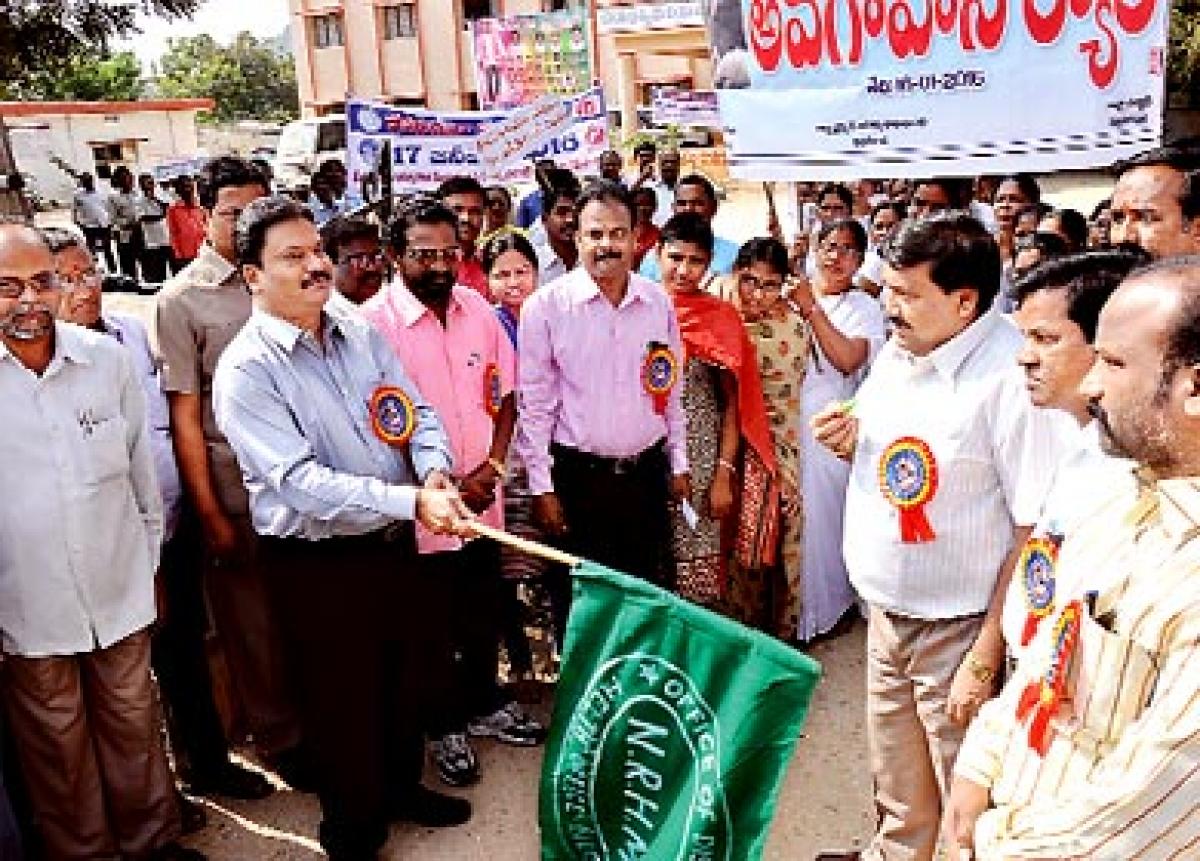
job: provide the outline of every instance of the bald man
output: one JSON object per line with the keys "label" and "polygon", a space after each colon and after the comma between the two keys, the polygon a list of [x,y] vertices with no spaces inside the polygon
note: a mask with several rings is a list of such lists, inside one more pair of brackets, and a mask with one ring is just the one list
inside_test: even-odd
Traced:
{"label": "bald man", "polygon": [[155,618],[153,579],[164,525],[141,386],[125,349],[111,337],[54,320],[63,295],[50,248],[36,230],[0,224],[0,400],[28,407],[9,411],[0,444],[0,535],[6,536],[0,556],[0,645],[6,657],[5,702],[47,857],[65,859],[123,857],[161,861],[198,861],[205,856],[177,844],[182,823],[164,750],[150,674],[150,626]]}

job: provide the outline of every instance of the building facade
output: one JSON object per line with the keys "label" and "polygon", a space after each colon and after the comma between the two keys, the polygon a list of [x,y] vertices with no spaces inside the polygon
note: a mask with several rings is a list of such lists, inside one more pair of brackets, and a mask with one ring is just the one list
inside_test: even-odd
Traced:
{"label": "building facade", "polygon": [[474,64],[467,26],[471,19],[540,13],[582,6],[588,10],[593,32],[594,65],[613,110],[620,112],[622,128],[636,128],[637,106],[646,104],[654,86],[679,85],[701,89],[711,86],[711,67],[700,2],[667,2],[616,0],[289,0],[301,105],[305,117],[341,111],[348,95],[446,110],[471,109],[477,105]]}
{"label": "building facade", "polygon": [[179,99],[169,100],[130,102],[0,102],[0,115],[5,121],[17,170],[26,175],[32,191],[48,206],[68,204],[76,184],[76,177],[85,171],[105,180],[117,166],[124,165],[135,172],[151,170],[161,163],[198,156],[196,114],[214,108],[213,99]]}

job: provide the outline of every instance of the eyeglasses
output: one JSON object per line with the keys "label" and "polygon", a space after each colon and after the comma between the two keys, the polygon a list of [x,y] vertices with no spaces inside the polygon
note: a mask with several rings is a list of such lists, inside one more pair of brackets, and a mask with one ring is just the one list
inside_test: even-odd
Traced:
{"label": "eyeglasses", "polygon": [[744,289],[749,290],[760,291],[764,293],[777,293],[782,291],[783,285],[782,281],[778,282],[772,281],[763,281],[756,276],[751,274],[743,274],[738,277],[739,286]]}
{"label": "eyeglasses", "polygon": [[68,291],[97,290],[101,289],[103,282],[103,277],[98,271],[93,270],[70,276],[59,275],[59,280],[62,287]]}
{"label": "eyeglasses", "polygon": [[429,266],[439,261],[450,264],[460,261],[462,254],[461,248],[457,247],[436,249],[428,248],[410,248],[406,250],[406,256],[411,260],[425,266]]}
{"label": "eyeglasses", "polygon": [[833,243],[826,243],[818,246],[819,253],[827,255],[850,255],[858,253],[858,248],[852,245]]}
{"label": "eyeglasses", "polygon": [[369,252],[362,252],[345,255],[340,259],[350,267],[365,268],[372,266],[382,265],[385,259],[384,253],[380,250]]}
{"label": "eyeglasses", "polygon": [[38,296],[60,289],[59,277],[51,273],[42,273],[28,280],[8,277],[0,278],[0,298],[11,300],[20,299],[27,290]]}

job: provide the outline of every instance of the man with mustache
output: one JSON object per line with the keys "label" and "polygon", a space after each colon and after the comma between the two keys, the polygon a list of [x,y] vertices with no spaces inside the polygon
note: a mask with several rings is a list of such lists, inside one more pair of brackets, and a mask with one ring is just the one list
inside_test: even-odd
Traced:
{"label": "man with mustache", "polygon": [[1105,452],[1135,462],[1137,479],[1098,507],[1066,538],[1056,563],[1059,585],[1054,612],[1043,623],[999,697],[985,705],[968,732],[955,767],[945,833],[951,859],[1089,858],[1110,859],[1193,857],[1200,820],[1200,687],[1194,666],[1200,626],[1200,291],[1200,256],[1161,260],[1127,277],[1101,310],[1095,341],[1097,360],[1084,381]]}
{"label": "man with mustache", "polygon": [[541,218],[530,232],[530,239],[539,261],[539,283],[545,285],[574,269],[578,262],[578,253],[576,242],[578,223],[576,212],[576,202],[581,192],[581,185],[573,173],[565,169],[553,168],[545,172],[543,180],[543,204]]}
{"label": "man with mustache", "polygon": [[1113,191],[1110,213],[1110,242],[1115,245],[1129,243],[1139,245],[1155,259],[1176,255],[1200,253],[1200,143],[1188,145],[1171,145],[1148,151],[1121,164],[1119,177]]}
{"label": "man with mustache", "polygon": [[[873,839],[863,853],[826,854],[818,858],[932,859],[952,766],[966,727],[977,707],[990,697],[1005,653],[999,620],[1015,559],[1040,511],[1059,452],[1061,414],[1032,408],[1015,360],[1021,335],[993,306],[1000,286],[1001,263],[996,241],[978,221],[963,214],[949,213],[906,222],[883,249],[886,307],[893,331],[858,393],[853,416],[845,404],[832,404],[812,418],[816,439],[852,463],[843,547],[852,585],[869,606],[867,661],[867,726],[879,824]],[[914,469],[920,481],[906,487],[900,478]]]}
{"label": "man with mustache", "polygon": [[476,179],[466,176],[457,176],[446,180],[438,188],[436,196],[458,219],[458,230],[461,254],[457,278],[458,283],[476,290],[484,298],[489,297],[490,293],[486,275],[478,258],[476,245],[482,231],[487,203],[486,194],[482,186]]}
{"label": "man with mustache", "polygon": [[162,536],[163,521],[141,386],[125,350],[113,338],[54,320],[63,294],[49,245],[36,230],[0,224],[0,392],[6,403],[25,406],[10,411],[0,443],[0,534],[5,535],[0,561],[0,641],[4,654],[7,710],[47,858],[94,858],[203,859],[201,854],[178,845],[181,825],[174,786],[163,747],[150,670],[150,626],[155,618],[153,578]]}
{"label": "man with mustache", "polygon": [[[390,247],[398,277],[363,307],[363,313],[393,347],[410,376],[444,422],[456,467],[452,475],[467,505],[489,526],[504,529],[502,486],[515,419],[515,352],[490,303],[468,286],[458,283],[461,218],[434,200],[417,198],[400,213],[390,228]],[[445,783],[461,787],[479,779],[478,760],[466,736],[493,736],[506,743],[527,746],[542,741],[542,728],[502,694],[496,682],[502,597],[499,547],[492,541],[440,537],[418,528],[417,538],[424,577],[447,598],[449,628],[443,641],[447,655],[457,655],[446,690],[447,702],[429,728],[435,763]]]}
{"label": "man with mustache", "polygon": [[381,244],[379,228],[362,218],[339,217],[325,225],[323,232],[325,252],[334,263],[334,285],[337,295],[355,305],[360,305],[376,295],[382,286],[387,268],[387,259]]}
{"label": "man with mustache", "polygon": [[[283,656],[258,569],[256,535],[251,524],[248,498],[237,461],[214,418],[211,399],[212,377],[221,354],[251,313],[251,297],[235,263],[234,226],[243,208],[269,191],[266,177],[248,161],[226,156],[211,160],[202,173],[208,212],[207,237],[194,260],[157,293],[153,337],[169,407],[171,433],[186,499],[177,540],[191,543],[181,555],[202,560],[202,584],[195,584],[186,591],[192,598],[180,612],[191,618],[204,618],[206,597],[230,674],[238,712],[236,726],[251,733],[259,753],[289,784],[301,789],[308,782],[299,752],[300,726],[287,690]],[[184,775],[193,792],[249,799],[262,798],[274,790],[260,775],[218,758],[197,764],[197,772]],[[189,651],[197,651],[194,637]]]}
{"label": "man with mustache", "polygon": [[469,803],[424,789],[420,783],[423,750],[420,721],[426,672],[427,609],[415,583],[412,520],[437,534],[467,534],[471,514],[447,479],[452,457],[442,426],[382,337],[353,310],[327,301],[333,289],[333,270],[309,211],[291,198],[276,195],[249,203],[239,219],[236,236],[238,262],[254,301],[254,312],[220,359],[213,382],[214,412],[244,474],[271,602],[288,647],[304,729],[313,756],[322,811],[319,840],[333,861],[371,861],[386,840],[388,823],[399,818],[427,826],[459,825],[470,817]]}
{"label": "man with mustache", "polygon": [[[672,302],[661,287],[630,271],[634,250],[632,202],[622,186],[601,180],[586,189],[576,205],[580,267],[534,292],[523,306],[518,335],[522,448],[538,523],[570,552],[668,587],[670,555],[669,503],[690,497],[685,417],[677,384],[683,359],[679,329]],[[556,632],[561,644],[570,597],[568,576],[561,569],[548,580],[554,602]]]}

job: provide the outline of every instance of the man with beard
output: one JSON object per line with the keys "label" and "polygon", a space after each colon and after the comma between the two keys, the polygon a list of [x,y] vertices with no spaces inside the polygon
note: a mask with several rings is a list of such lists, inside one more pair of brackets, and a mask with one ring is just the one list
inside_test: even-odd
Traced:
{"label": "man with beard", "polygon": [[[186,499],[178,539],[192,541],[182,556],[202,559],[202,582],[186,590],[198,603],[207,598],[230,675],[243,730],[248,728],[260,753],[293,786],[306,782],[298,752],[300,728],[287,690],[278,633],[270,615],[257,562],[256,536],[251,523],[248,499],[238,464],[212,413],[211,380],[219,357],[251,313],[251,297],[235,264],[234,225],[244,206],[268,193],[267,180],[252,164],[235,157],[220,157],[207,164],[202,175],[208,209],[207,240],[194,260],[157,294],[154,339],[170,413],[171,434]],[[185,775],[193,792],[256,800],[273,791],[261,775],[220,759],[214,769]],[[180,611],[201,618],[206,610],[200,605]],[[171,707],[189,708],[186,700]]]}
{"label": "man with beard", "polygon": [[1057,560],[1056,604],[999,697],[984,706],[968,734],[957,762],[944,830],[952,859],[1056,858],[1143,858],[1192,857],[1200,824],[1200,688],[1194,664],[1200,633],[1200,313],[1200,256],[1162,260],[1129,276],[1100,313],[1096,339],[1097,361],[1084,382],[1106,452],[1135,461],[1137,480],[1092,513],[1067,539]]}
{"label": "man with beard", "polygon": [[[434,201],[418,198],[403,210],[390,228],[391,247],[398,278],[362,308],[364,315],[393,347],[406,371],[443,421],[455,465],[452,476],[466,503],[489,527],[504,529],[502,486],[515,420],[515,352],[489,301],[456,282],[459,265],[456,215]],[[417,541],[424,578],[445,592],[450,623],[444,639],[447,654],[455,656],[453,674],[447,686],[448,701],[430,727],[434,761],[445,783],[461,787],[479,779],[478,761],[466,735],[491,736],[511,745],[531,745],[541,741],[542,729],[502,695],[496,682],[502,593],[499,546],[492,541],[440,537],[418,528]]]}
{"label": "man with beard", "polygon": [[567,170],[555,168],[546,172],[543,185],[544,201],[541,218],[538,224],[541,230],[530,230],[530,237],[539,261],[539,284],[546,285],[575,268],[578,261],[578,250],[576,244],[576,234],[578,226],[576,203],[581,192],[581,186],[574,174]]}
{"label": "man with beard", "polygon": [[[1060,413],[1032,408],[1015,360],[1020,334],[994,307],[1002,271],[997,243],[977,220],[958,212],[905,222],[884,250],[886,308],[893,332],[858,393],[853,416],[844,403],[831,404],[811,420],[817,440],[851,463],[843,547],[852,585],[869,606],[867,657],[867,726],[879,828],[863,853],[829,854],[817,857],[932,860],[954,760],[971,714],[991,695],[1004,655],[1000,616],[1016,557],[1040,511],[1054,467],[1059,461]],[[920,480],[906,486],[903,476],[916,472]]]}
{"label": "man with beard", "polygon": [[1176,145],[1151,150],[1123,163],[1113,192],[1110,213],[1110,240],[1112,244],[1129,243],[1139,245],[1155,259],[1176,255],[1200,253],[1200,146],[1185,147]]}
{"label": "man with beard", "polygon": [[389,820],[403,819],[427,826],[459,825],[470,817],[470,804],[421,787],[423,674],[429,670],[425,648],[429,635],[425,604],[415,589],[412,520],[439,534],[466,533],[471,515],[447,478],[452,458],[440,422],[403,370],[391,348],[357,313],[327,301],[332,289],[332,268],[310,213],[290,197],[276,196],[249,203],[237,224],[237,255],[255,306],[251,317],[221,357],[214,380],[214,411],[244,473],[268,591],[287,644],[306,735],[310,742],[323,816],[319,839],[332,861],[371,861],[385,842]]}
{"label": "man with beard", "polygon": [[477,242],[482,231],[487,200],[485,191],[478,181],[470,177],[463,176],[448,179],[438,188],[436,198],[458,218],[458,235],[461,252],[458,268],[457,283],[472,288],[486,299],[491,294],[487,279],[478,258]]}
{"label": "man with beard", "polygon": [[48,858],[96,858],[203,859],[202,854],[179,847],[180,815],[161,737],[150,672],[150,626],[155,618],[153,580],[163,525],[142,389],[123,347],[105,335],[54,320],[62,295],[51,250],[42,236],[30,228],[2,224],[0,228],[0,392],[7,403],[26,407],[10,411],[0,443],[0,534],[5,535],[0,563],[0,639],[5,657],[5,700],[35,815]]}
{"label": "man with beard", "polygon": [[[620,185],[598,181],[584,192],[577,203],[580,267],[533,293],[523,306],[518,335],[522,450],[539,525],[568,551],[667,587],[668,560],[670,556],[669,503],[690,497],[685,417],[678,382],[682,359],[680,332],[671,300],[659,286],[630,271],[634,248],[632,203]],[[569,600],[569,577],[563,572],[550,580],[560,644]]]}
{"label": "man with beard", "polygon": [[378,227],[363,219],[340,217],[326,225],[323,231],[324,249],[334,264],[334,285],[337,295],[354,305],[360,305],[376,295],[382,286],[387,267],[387,258],[382,248]]}

